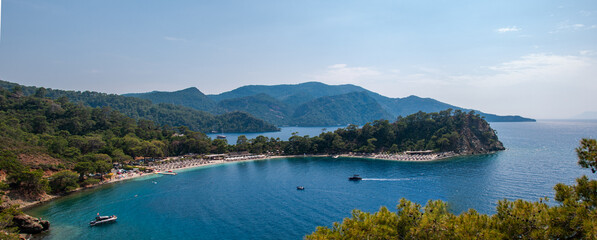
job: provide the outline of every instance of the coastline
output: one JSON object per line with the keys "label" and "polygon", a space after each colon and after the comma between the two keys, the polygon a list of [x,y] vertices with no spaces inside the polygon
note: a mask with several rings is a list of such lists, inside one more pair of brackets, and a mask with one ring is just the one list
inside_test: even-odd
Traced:
{"label": "coastline", "polygon": [[[114,176],[109,180],[104,181],[97,184],[84,187],[80,187],[74,190],[64,194],[53,195],[49,194],[42,196],[40,200],[32,200],[34,201],[18,198],[14,199],[9,197],[8,202],[12,205],[18,205],[18,209],[22,210],[26,210],[62,197],[78,192],[95,189],[95,188],[110,184],[113,184],[130,180],[139,179],[145,177],[155,177],[161,174],[160,172],[154,172],[152,173],[128,173],[119,178],[119,177]],[[223,161],[213,162],[197,165],[180,167],[168,169],[172,171],[189,171],[197,169],[235,163],[241,162],[258,161],[287,158],[298,157],[304,157],[302,156],[270,156],[262,158],[233,161]],[[319,157],[326,157],[323,155]]]}
{"label": "coastline", "polygon": [[[368,155],[346,154],[331,155],[327,154],[301,155],[281,155],[267,156],[263,155],[257,158],[240,159],[231,161],[219,160],[200,163],[204,159],[194,159],[184,160],[176,164],[171,165],[172,168],[161,168],[161,171],[150,173],[127,173],[120,177],[114,176],[109,180],[93,185],[79,188],[67,193],[59,195],[52,195],[48,194],[43,196],[41,200],[29,201],[22,199],[10,199],[11,204],[18,204],[20,210],[25,210],[77,192],[89,190],[106,185],[146,177],[154,177],[166,171],[180,171],[185,172],[203,168],[243,162],[270,160],[288,158],[294,158],[315,157],[319,158],[330,157],[335,158],[339,157],[348,158],[354,158],[378,160],[404,162],[429,162],[449,159],[456,157],[472,155],[474,154],[449,154],[442,153],[430,155],[426,157],[420,156],[411,156],[410,158],[403,154],[372,154]],[[152,170],[160,166],[153,166]],[[436,155],[443,155],[441,156],[434,156]]]}

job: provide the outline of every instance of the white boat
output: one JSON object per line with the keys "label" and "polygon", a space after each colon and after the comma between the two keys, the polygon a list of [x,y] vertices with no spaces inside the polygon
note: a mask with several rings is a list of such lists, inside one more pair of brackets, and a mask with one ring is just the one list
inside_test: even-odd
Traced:
{"label": "white boat", "polygon": [[93,226],[101,224],[114,222],[117,220],[117,216],[116,215],[108,216],[100,216],[98,212],[98,216],[94,220],[89,223],[91,227],[92,226]]}

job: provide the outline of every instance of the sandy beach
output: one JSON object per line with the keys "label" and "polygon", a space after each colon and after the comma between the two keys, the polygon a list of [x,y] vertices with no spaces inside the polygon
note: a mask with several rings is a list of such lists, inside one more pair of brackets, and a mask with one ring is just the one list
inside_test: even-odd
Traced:
{"label": "sandy beach", "polygon": [[244,157],[234,157],[217,160],[210,160],[194,158],[189,159],[173,158],[146,167],[155,171],[152,173],[127,173],[119,177],[115,176],[110,180],[103,182],[104,184],[132,179],[153,174],[158,174],[178,171],[211,166],[233,163],[237,162],[256,161],[285,158],[316,157],[333,157],[360,158],[384,160],[418,162],[435,161],[454,157],[459,155],[452,152],[441,152],[443,153],[421,154],[378,154],[364,155],[350,154],[330,155],[326,154],[318,155],[276,155],[272,156],[262,155],[252,155]]}

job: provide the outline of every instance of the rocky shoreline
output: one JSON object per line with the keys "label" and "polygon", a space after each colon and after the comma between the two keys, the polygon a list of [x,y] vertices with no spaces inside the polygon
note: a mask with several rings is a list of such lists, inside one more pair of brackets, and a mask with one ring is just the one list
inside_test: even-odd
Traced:
{"label": "rocky shoreline", "polygon": [[[21,212],[12,204],[8,201],[4,201],[0,205],[0,211],[8,210],[14,214],[16,214],[12,218],[12,224],[6,227],[12,228],[10,227],[16,227],[21,234],[37,234],[50,229],[50,222],[46,220],[40,218],[36,218]],[[9,199],[7,198],[3,198],[3,200]]]}

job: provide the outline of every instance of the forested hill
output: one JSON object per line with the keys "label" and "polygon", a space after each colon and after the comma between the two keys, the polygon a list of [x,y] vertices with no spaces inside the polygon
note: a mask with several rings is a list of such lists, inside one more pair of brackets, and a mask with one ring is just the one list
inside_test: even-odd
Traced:
{"label": "forested hill", "polygon": [[123,94],[124,96],[135,97],[150,100],[154,103],[168,103],[172,104],[185,106],[193,108],[198,110],[210,112],[221,112],[217,110],[216,102],[212,100],[205,95],[198,89],[194,87],[181,90],[172,92],[155,91],[147,93],[138,94],[134,93],[128,94]]}
{"label": "forested hill", "polygon": [[256,95],[224,100],[217,103],[218,110],[227,111],[240,111],[249,113],[255,116],[260,116],[260,118],[273,124],[280,125],[284,125],[288,123],[288,120],[292,112],[288,105],[266,94],[258,94]]}
{"label": "forested hill", "polygon": [[150,120],[160,125],[177,126],[185,126],[194,131],[208,132],[213,131],[238,132],[254,132],[277,131],[277,127],[260,119],[254,117],[246,113],[234,111],[219,115],[214,115],[210,113],[179,105],[167,104],[154,104],[150,101],[137,98],[110,94],[86,91],[85,92],[48,89],[22,86],[17,84],[4,81],[0,81],[0,87],[9,90],[15,87],[21,88],[21,92],[27,96],[35,94],[37,92],[42,96],[48,97],[54,99],[65,97],[70,101],[83,104],[92,107],[109,107],[135,119],[143,119]]}
{"label": "forested hill", "polygon": [[360,125],[374,120],[383,119],[392,120],[395,118],[387,112],[372,98],[366,92],[353,92],[345,94],[321,97],[303,104],[295,109],[289,124],[303,126],[331,126],[349,123]]}
{"label": "forested hill", "polygon": [[210,98],[216,101],[221,101],[227,99],[232,99],[242,97],[250,96],[262,93],[285,102],[285,103],[295,107],[314,99],[326,96],[331,96],[349,93],[366,91],[366,89],[351,84],[337,85],[328,85],[317,82],[305,82],[307,83],[295,84],[287,84],[267,86],[263,85],[249,85],[237,88],[231,91],[222,93],[217,95],[209,95]]}
{"label": "forested hill", "polygon": [[[157,92],[130,94],[125,95],[151,100],[156,103],[164,102],[178,104],[215,113],[230,111],[243,111],[280,126],[287,125],[311,126],[357,124],[361,124],[382,118],[393,120],[400,116],[406,116],[420,111],[427,112],[437,112],[448,109],[461,110],[467,112],[471,110],[441,102],[431,98],[424,98],[413,96],[402,98],[390,98],[351,84],[339,85],[329,85],[317,82],[305,82],[307,83],[265,86],[261,85],[249,85],[216,95],[208,95],[207,97],[196,88],[192,88],[174,92]],[[516,116],[500,116],[474,110],[490,122],[496,122],[535,121],[532,119]],[[372,115],[370,111],[358,111],[359,107],[361,110],[376,109],[377,114]],[[352,93],[364,93],[369,96],[361,95]],[[355,103],[359,106],[352,106],[351,102]],[[367,102],[366,106],[360,104]],[[349,104],[338,104],[341,102]]]}
{"label": "forested hill", "polygon": [[[112,168],[114,163],[128,163],[138,157],[155,158],[170,156],[178,156],[190,153],[222,153],[228,151],[228,145],[225,140],[218,139],[212,140],[203,133],[191,131],[184,127],[174,128],[163,126],[161,127],[148,120],[134,120],[108,107],[94,108],[70,102],[65,97],[55,100],[40,97],[42,90],[30,96],[25,96],[19,88],[13,88],[13,90],[0,89],[0,177],[0,196],[5,189],[27,196],[36,197],[48,191],[56,193],[71,190],[81,185],[86,185],[99,182],[99,179],[87,177],[89,173],[107,174]],[[50,190],[45,176],[55,173],[50,179]],[[55,172],[62,170],[75,170],[78,174],[69,171]],[[67,187],[62,183],[67,180]],[[4,226],[0,226],[1,232]]]}
{"label": "forested hill", "polygon": [[366,124],[360,128],[354,125],[339,129],[333,132],[326,132],[314,137],[292,136],[284,149],[285,154],[322,153],[331,154],[353,152],[368,153],[391,152],[391,153],[414,150],[430,150],[442,152],[452,151],[459,154],[483,154],[505,149],[494,131],[484,119],[474,112],[465,113],[459,110],[453,110],[449,109],[438,113],[427,113],[419,112],[403,118],[401,117],[395,122],[391,123],[386,120],[379,120]]}

